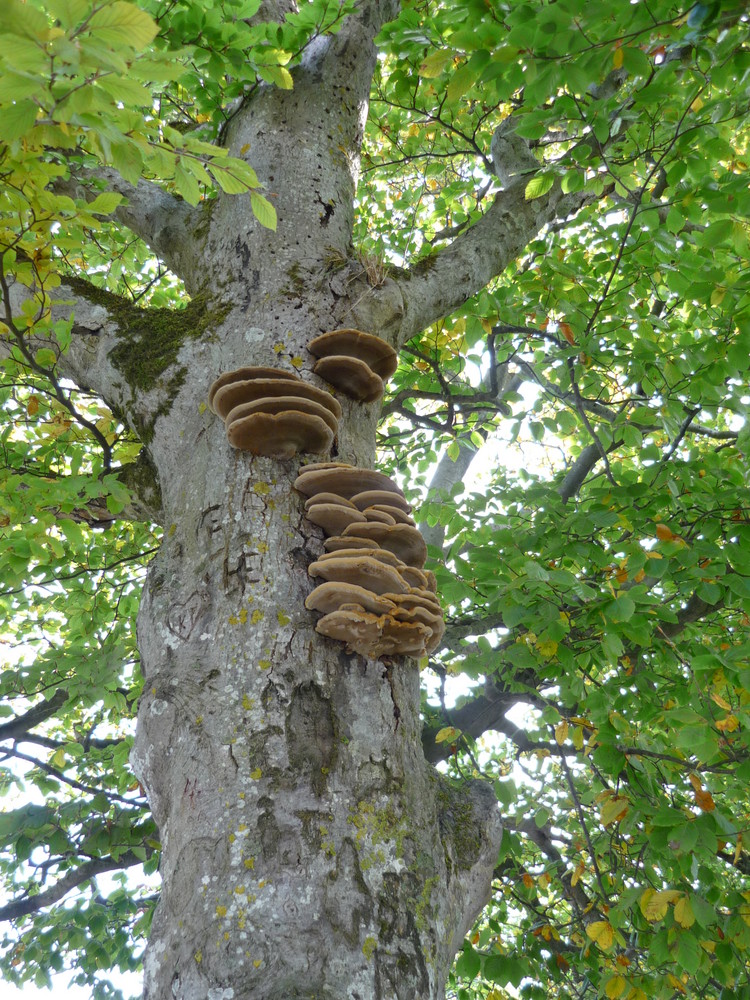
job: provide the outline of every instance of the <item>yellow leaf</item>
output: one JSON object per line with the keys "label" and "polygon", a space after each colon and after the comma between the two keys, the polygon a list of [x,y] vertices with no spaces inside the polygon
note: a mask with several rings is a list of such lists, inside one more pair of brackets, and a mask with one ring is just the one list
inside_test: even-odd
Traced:
{"label": "yellow leaf", "polygon": [[655,527],[655,531],[656,535],[660,540],[669,541],[673,540],[676,537],[669,527],[663,524],[659,523]]}
{"label": "yellow leaf", "polygon": [[438,731],[435,737],[435,742],[438,743],[455,740],[460,734],[460,731],[454,727],[444,727]]}
{"label": "yellow leaf", "polygon": [[722,732],[733,732],[737,730],[739,726],[739,720],[737,716],[733,714],[729,714],[724,719],[716,721],[715,725],[718,730]]}
{"label": "yellow leaf", "polygon": [[671,985],[676,989],[683,994],[686,994],[686,990],[684,985],[677,977],[670,973],[667,973],[667,978]]}
{"label": "yellow leaf", "polygon": [[545,640],[537,643],[537,648],[541,654],[546,659],[551,659],[556,653],[559,644],[553,640]]}
{"label": "yellow leaf", "polygon": [[555,740],[561,747],[565,742],[567,738],[569,725],[567,720],[562,720],[555,728]]}
{"label": "yellow leaf", "polygon": [[584,743],[584,731],[582,727],[578,726],[574,730],[572,736],[572,740],[574,747],[578,750],[582,750]]}
{"label": "yellow leaf", "polygon": [[695,791],[702,791],[702,782],[699,776],[693,773],[688,776],[691,784]]}
{"label": "yellow leaf", "polygon": [[717,705],[723,709],[728,712],[731,710],[731,706],[726,700],[726,699],[717,692],[711,692],[711,698]]}
{"label": "yellow leaf", "polygon": [[454,50],[450,49],[443,49],[431,53],[426,57],[420,66],[419,71],[420,75],[425,79],[430,79],[439,77],[449,64],[453,61],[455,54]]}
{"label": "yellow leaf", "polygon": [[674,915],[676,922],[686,929],[692,926],[695,921],[695,916],[692,910],[689,897],[684,896],[676,902],[674,910]]}
{"label": "yellow leaf", "polygon": [[709,812],[713,811],[716,808],[711,793],[704,790],[694,792],[696,804],[702,811]]}
{"label": "yellow leaf", "polygon": [[585,870],[585,863],[582,861],[580,861],[575,871],[571,877],[571,886],[574,887],[578,882],[583,874]]}
{"label": "yellow leaf", "polygon": [[704,101],[700,97],[696,97],[694,101],[690,104],[690,110],[697,113],[703,107]]}
{"label": "yellow leaf", "polygon": [[603,826],[605,827],[612,823],[618,822],[624,818],[629,810],[629,800],[622,796],[613,796],[603,805],[600,815],[600,820]]}
{"label": "yellow leaf", "polygon": [[612,945],[614,941],[614,930],[608,921],[594,921],[586,925],[586,934],[590,938],[603,950],[609,949]]}
{"label": "yellow leaf", "polygon": [[656,891],[649,888],[643,893],[639,902],[641,911],[645,918],[651,922],[655,922],[661,920],[666,914],[669,904],[675,902],[680,898],[681,894],[678,890],[668,890]]}
{"label": "yellow leaf", "polygon": [[39,401],[37,396],[31,395],[28,400],[27,405],[27,414],[31,416],[35,415],[39,409]]}
{"label": "yellow leaf", "polygon": [[614,69],[618,69],[622,67],[624,60],[624,51],[621,47],[617,47],[613,54],[613,65]]}
{"label": "yellow leaf", "polygon": [[614,976],[605,985],[605,995],[613,1000],[621,995],[624,991],[627,984],[625,979],[621,976]]}

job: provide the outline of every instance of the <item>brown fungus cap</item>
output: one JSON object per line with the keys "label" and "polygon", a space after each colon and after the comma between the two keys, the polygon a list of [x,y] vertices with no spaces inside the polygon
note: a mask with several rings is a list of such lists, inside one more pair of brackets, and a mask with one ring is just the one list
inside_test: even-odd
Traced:
{"label": "brown fungus cap", "polygon": [[367,522],[363,524],[351,524],[343,532],[344,537],[352,536],[374,541],[378,546],[394,553],[408,565],[420,568],[424,565],[427,555],[426,545],[420,532],[414,527],[407,525],[399,524],[391,526],[379,524],[372,522]]}
{"label": "brown fungus cap", "polygon": [[383,340],[375,335],[354,329],[340,329],[325,333],[315,338],[309,343],[308,348],[312,354],[319,358],[335,355],[343,355],[357,358],[366,363],[374,373],[384,379],[388,378],[395,372],[398,365],[398,356],[395,350]]}
{"label": "brown fungus cap", "polygon": [[346,643],[347,650],[373,659],[386,655],[421,655],[430,636],[430,629],[420,623],[411,623],[399,622],[387,615],[379,616],[359,610],[342,610],[327,614],[317,622],[316,629],[319,633]]}
{"label": "brown fungus cap", "polygon": [[306,500],[304,505],[306,512],[312,506],[319,503],[334,503],[346,507],[356,509],[354,505],[350,501],[345,499],[334,493],[320,493]]}
{"label": "brown fungus cap", "polygon": [[426,586],[427,580],[426,576],[423,570],[417,568],[412,566],[405,566],[401,572],[405,581],[412,587],[422,588]]}
{"label": "brown fungus cap", "polygon": [[383,380],[369,368],[367,364],[354,357],[334,355],[320,359],[314,366],[313,372],[349,397],[364,403],[375,402],[383,396],[384,390]]}
{"label": "brown fungus cap", "polygon": [[385,504],[397,507],[407,513],[411,511],[411,506],[406,500],[400,490],[396,494],[392,490],[374,489],[370,489],[354,495],[350,498],[352,502],[358,509],[363,510],[371,506]]}
{"label": "brown fungus cap", "polygon": [[375,648],[379,656],[385,655],[420,656],[424,654],[426,642],[430,639],[431,631],[429,627],[419,622],[402,622],[385,615],[380,640]]}
{"label": "brown fungus cap", "polygon": [[240,404],[229,411],[225,419],[227,430],[237,420],[257,412],[278,413],[288,410],[296,410],[319,417],[330,427],[331,431],[335,434],[338,426],[338,421],[329,409],[314,401],[297,396],[281,396],[277,397],[265,397]]}
{"label": "brown fungus cap", "polygon": [[368,543],[370,549],[366,550],[363,548],[361,539],[349,538],[342,536],[332,536],[324,540],[324,546],[326,553],[319,558],[325,559],[328,555],[332,556],[336,554],[348,553],[353,550],[370,551],[374,552],[378,547],[372,543]]}
{"label": "brown fungus cap", "polygon": [[248,451],[255,455],[279,458],[289,458],[303,451],[317,453],[329,450],[333,442],[334,434],[326,422],[319,417],[296,410],[286,410],[277,414],[258,412],[234,421],[227,429],[229,444],[236,448]]}
{"label": "brown fungus cap", "polygon": [[363,491],[374,489],[387,492],[396,497],[402,496],[400,489],[388,476],[375,470],[344,466],[339,467],[311,470],[307,467],[301,471],[294,484],[295,489],[309,498],[320,492],[331,492],[348,499]]}
{"label": "brown fungus cap", "polygon": [[404,571],[410,569],[394,554],[386,550],[376,547],[369,546],[363,547],[348,547],[344,552],[337,550],[325,552],[318,558],[323,561],[330,559],[339,557],[344,554],[349,557],[358,556],[368,556],[395,568],[403,575]]}
{"label": "brown fungus cap", "polygon": [[381,630],[378,616],[361,610],[337,610],[324,616],[317,622],[315,629],[318,633],[346,643],[347,652],[355,652],[365,656],[369,656],[369,650],[379,639]]}
{"label": "brown fungus cap", "polygon": [[327,535],[339,535],[349,524],[366,521],[364,514],[351,506],[344,506],[344,503],[320,503],[311,505],[306,512],[306,517],[313,523],[321,527]]}
{"label": "brown fungus cap", "polygon": [[233,382],[251,380],[257,378],[291,380],[297,382],[301,381],[295,373],[273,368],[253,366],[249,366],[223,373],[213,382],[209,389],[208,400],[209,408],[216,413],[213,403],[216,392],[224,386]]}
{"label": "brown fungus cap", "polygon": [[371,557],[343,555],[337,559],[314,561],[308,568],[308,572],[311,577],[320,577],[329,581],[352,583],[378,594],[387,592],[406,593],[409,586],[403,581],[396,568],[387,565]]}
{"label": "brown fungus cap", "polygon": [[310,594],[305,601],[306,608],[324,613],[329,613],[343,607],[349,609],[356,607],[364,611],[377,614],[381,614],[394,611],[396,607],[393,601],[376,595],[371,591],[357,585],[333,581],[329,581],[317,586]]}
{"label": "brown fungus cap", "polygon": [[332,469],[345,468],[354,468],[351,464],[341,462],[332,461],[328,462],[321,462],[307,463],[299,468],[300,475],[304,472],[309,472]]}
{"label": "brown fungus cap", "polygon": [[363,513],[366,521],[391,525],[395,524],[396,520],[393,516],[386,512],[369,507]]}
{"label": "brown fungus cap", "polygon": [[255,379],[235,381],[221,387],[216,392],[213,398],[213,410],[225,420],[231,410],[243,403],[266,397],[277,397],[293,395],[316,402],[330,411],[338,421],[342,411],[339,403],[332,395],[301,380],[294,381],[281,378],[255,378]]}
{"label": "brown fungus cap", "polygon": [[415,522],[413,518],[399,507],[386,503],[380,503],[364,508],[366,515],[370,512],[378,512],[387,514],[392,518],[394,523],[403,523],[415,526]]}

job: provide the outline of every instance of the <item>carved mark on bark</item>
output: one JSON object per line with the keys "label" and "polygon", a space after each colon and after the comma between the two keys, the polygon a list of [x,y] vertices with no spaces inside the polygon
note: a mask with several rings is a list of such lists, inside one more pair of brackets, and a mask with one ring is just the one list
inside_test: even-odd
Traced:
{"label": "carved mark on bark", "polygon": [[193,631],[205,604],[205,596],[195,591],[186,602],[174,605],[168,612],[166,621],[167,627],[174,635],[182,639],[187,639]]}
{"label": "carved mark on bark", "polygon": [[[379,947],[375,953],[376,975],[376,998],[406,1000],[407,996],[419,996],[428,995],[429,976],[422,948],[423,944],[416,923],[420,910],[421,887],[417,879],[407,873],[385,873],[384,878],[384,890],[381,895],[378,915],[381,945],[393,945],[393,948]],[[402,890],[404,881],[412,882],[413,893],[410,906],[405,905],[410,896]]]}
{"label": "carved mark on bark", "polygon": [[394,732],[398,727],[401,715],[401,711],[397,703],[395,694],[392,670],[393,661],[389,659],[384,659],[384,670],[383,677],[388,681],[393,707],[393,714],[395,721]]}
{"label": "carved mark on bark", "polygon": [[[351,841],[345,840],[338,852],[336,859],[336,870],[326,885],[324,908],[327,916],[334,930],[341,934],[351,947],[355,947],[361,941],[361,928],[371,926],[373,906],[362,875],[356,849]],[[342,891],[342,886],[346,886],[346,891]]]}
{"label": "carved mark on bark", "polygon": [[332,706],[329,700],[325,699],[316,685],[309,683],[295,689],[286,718],[286,736],[290,767],[298,773],[307,775],[316,795],[321,796],[327,784],[327,776],[335,760],[336,748]]}

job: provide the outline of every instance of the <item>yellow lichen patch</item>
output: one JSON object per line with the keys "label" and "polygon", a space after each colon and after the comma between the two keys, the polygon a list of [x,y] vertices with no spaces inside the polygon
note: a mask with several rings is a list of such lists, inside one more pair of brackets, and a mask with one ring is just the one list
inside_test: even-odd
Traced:
{"label": "yellow lichen patch", "polygon": [[234,893],[240,895],[245,894],[246,890],[244,886],[239,886],[234,889]]}
{"label": "yellow lichen patch", "polygon": [[298,369],[302,368],[304,364],[304,359],[298,356],[293,356],[290,360],[291,365],[295,368]]}
{"label": "yellow lichen patch", "polygon": [[260,967],[262,963],[262,959],[256,959],[252,961],[255,968],[259,968]]}
{"label": "yellow lichen patch", "polygon": [[257,482],[253,484],[253,491],[257,494],[262,496],[270,494],[271,488],[269,484],[264,482]]}
{"label": "yellow lichen patch", "polygon": [[177,525],[175,524],[171,524],[168,530],[168,536],[171,537],[174,535],[177,529]]}
{"label": "yellow lichen patch", "polygon": [[245,692],[242,699],[242,705],[243,709],[247,711],[251,710],[254,706],[254,699],[251,699]]}
{"label": "yellow lichen patch", "polygon": [[202,953],[201,951],[197,951],[194,956],[194,958],[197,964],[200,964],[202,961]]}
{"label": "yellow lichen patch", "polygon": [[228,619],[228,623],[231,625],[235,625],[239,624],[239,619],[233,614],[231,615],[230,615]]}
{"label": "yellow lichen patch", "polygon": [[241,823],[238,827],[238,833],[244,832],[247,828],[247,824]]}
{"label": "yellow lichen patch", "polygon": [[277,613],[277,621],[280,626],[284,626],[290,623],[291,619],[284,611],[280,610]]}
{"label": "yellow lichen patch", "polygon": [[267,543],[263,542],[259,542],[257,545],[257,550],[259,554],[264,554],[269,551],[269,547]]}
{"label": "yellow lichen patch", "polygon": [[236,837],[234,833],[229,833],[228,838],[230,843],[234,843],[236,839]]}
{"label": "yellow lichen patch", "polygon": [[260,768],[256,768],[250,772],[250,778],[253,780],[259,780],[262,775],[262,771]]}
{"label": "yellow lichen patch", "polygon": [[264,617],[264,613],[259,609],[253,611],[251,619],[251,624],[255,625],[259,623]]}
{"label": "yellow lichen patch", "polygon": [[367,937],[362,947],[362,952],[365,958],[369,961],[378,943],[376,938],[372,937]]}
{"label": "yellow lichen patch", "polygon": [[218,917],[222,918],[226,916],[227,912],[227,907],[222,905],[216,905],[216,913]]}
{"label": "yellow lichen patch", "polygon": [[273,349],[276,354],[279,354],[284,351],[286,345],[280,341],[273,345]]}
{"label": "yellow lichen patch", "polygon": [[258,665],[261,670],[265,670],[270,669],[272,663],[268,660],[262,659],[258,661]]}
{"label": "yellow lichen patch", "polygon": [[239,615],[238,615],[240,623],[245,624],[247,621],[247,610],[244,608],[240,610]]}
{"label": "yellow lichen patch", "polygon": [[247,869],[252,870],[254,869],[255,857],[252,857],[244,859],[244,865]]}

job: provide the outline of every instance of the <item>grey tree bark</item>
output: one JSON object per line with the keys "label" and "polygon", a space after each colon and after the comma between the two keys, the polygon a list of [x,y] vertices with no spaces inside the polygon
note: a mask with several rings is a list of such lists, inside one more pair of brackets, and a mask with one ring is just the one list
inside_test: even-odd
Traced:
{"label": "grey tree bark", "polygon": [[[343,1000],[438,1000],[455,953],[489,893],[502,825],[492,790],[479,783],[455,788],[424,759],[420,737],[418,668],[413,660],[368,661],[315,633],[313,616],[304,609],[308,564],[322,552],[322,535],[303,516],[301,499],[292,488],[300,461],[256,458],[229,448],[222,423],[204,406],[209,385],[219,373],[248,364],[284,367],[319,385],[306,344],[322,331],[350,325],[377,333],[398,347],[428,323],[459,305],[502,269],[545,224],[577,210],[583,197],[554,190],[527,203],[518,184],[501,193],[485,217],[424,266],[371,287],[351,249],[353,202],[378,30],[398,12],[398,0],[365,0],[335,37],[318,39],[296,72],[292,92],[263,87],[237,111],[223,138],[234,155],[247,154],[277,207],[278,229],[274,235],[256,225],[248,198],[222,195],[195,210],[143,180],[135,189],[112,173],[99,175],[129,199],[114,216],[144,239],[183,279],[193,301],[185,313],[140,309],[72,279],[55,292],[54,316],[75,315],[72,346],[58,361],[59,373],[100,394],[140,434],[148,460],[144,475],[130,483],[140,509],[164,525],[164,542],[150,567],[137,623],[144,683],[132,764],[147,790],[162,840],[162,891],[145,960],[146,1000]],[[335,458],[372,467],[378,406],[344,400]],[[7,321],[30,289],[8,283],[2,292]]]}

